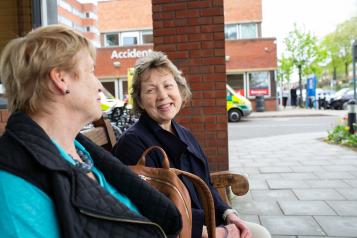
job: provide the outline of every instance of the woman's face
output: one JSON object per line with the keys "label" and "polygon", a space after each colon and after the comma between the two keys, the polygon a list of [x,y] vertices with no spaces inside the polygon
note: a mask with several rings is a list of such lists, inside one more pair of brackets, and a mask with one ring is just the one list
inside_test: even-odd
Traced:
{"label": "woman's face", "polygon": [[162,69],[155,69],[151,71],[148,79],[141,81],[140,103],[140,107],[148,113],[148,115],[162,126],[171,124],[171,120],[175,117],[180,110],[182,105],[182,98],[177,84],[172,74],[168,70]]}
{"label": "woman's face", "polygon": [[102,114],[100,106],[100,97],[99,93],[103,86],[100,82],[96,77],[94,73],[95,69],[95,63],[87,50],[82,50],[74,57],[77,63],[76,70],[75,69],[76,74],[66,74],[69,78],[69,82],[68,88],[70,92],[66,97],[70,99],[69,106],[71,110],[74,114],[82,119],[86,122],[90,122],[99,118]]}

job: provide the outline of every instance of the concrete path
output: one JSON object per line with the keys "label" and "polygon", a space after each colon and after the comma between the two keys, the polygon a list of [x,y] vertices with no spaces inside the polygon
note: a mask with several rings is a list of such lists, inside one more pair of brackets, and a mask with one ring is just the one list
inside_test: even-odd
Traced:
{"label": "concrete path", "polygon": [[[242,173],[248,176],[250,183],[250,191],[246,196],[233,198],[233,206],[239,211],[240,216],[244,219],[262,224],[269,230],[274,238],[300,238],[335,237],[344,238],[357,237],[357,151],[335,145],[328,144],[322,141],[328,134],[325,132],[321,133],[295,134],[233,141],[229,141],[230,165],[230,170]],[[302,115],[302,111],[291,110],[286,116],[297,116]],[[343,117],[343,111],[325,111],[329,113],[338,113]],[[279,112],[271,112],[272,116],[278,116]],[[258,116],[268,116],[266,112]]]}

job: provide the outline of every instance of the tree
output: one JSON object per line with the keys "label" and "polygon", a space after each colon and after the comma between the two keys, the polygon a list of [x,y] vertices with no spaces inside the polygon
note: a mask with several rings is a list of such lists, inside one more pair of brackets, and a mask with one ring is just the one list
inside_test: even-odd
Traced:
{"label": "tree", "polygon": [[321,48],[325,50],[327,54],[327,61],[325,67],[333,77],[333,80],[338,80],[338,75],[344,74],[344,78],[341,78],[341,81],[348,81],[348,70],[352,60],[351,50],[353,42],[357,37],[357,17],[353,17],[337,26],[335,31],[329,34],[324,37],[321,43]]}
{"label": "tree", "polygon": [[290,82],[290,78],[293,71],[293,63],[291,59],[284,56],[284,54],[282,54],[282,58],[278,60],[278,68],[279,68],[277,76],[278,80],[284,84],[284,83],[288,83]]}
{"label": "tree", "polygon": [[346,79],[348,76],[348,68],[349,66],[352,62],[352,51],[351,53],[352,45],[354,40],[357,39],[357,17],[354,17],[338,25],[335,32],[336,36],[336,43],[339,48],[339,55],[344,64],[345,73]]}
{"label": "tree", "polygon": [[299,105],[302,106],[302,76],[304,76],[313,73],[318,73],[318,66],[324,59],[323,55],[319,49],[318,44],[317,38],[310,33],[299,30],[295,23],[293,31],[289,32],[288,37],[283,40],[286,46],[286,52],[294,67],[298,70],[299,76],[299,88],[300,92]]}
{"label": "tree", "polygon": [[337,36],[335,32],[334,32],[325,36],[322,41],[320,45],[321,49],[323,49],[326,53],[327,59],[325,63],[324,68],[328,70],[329,74],[332,75],[333,82],[337,82],[337,75],[342,69],[343,71],[343,61],[340,56],[340,47],[338,43]]}

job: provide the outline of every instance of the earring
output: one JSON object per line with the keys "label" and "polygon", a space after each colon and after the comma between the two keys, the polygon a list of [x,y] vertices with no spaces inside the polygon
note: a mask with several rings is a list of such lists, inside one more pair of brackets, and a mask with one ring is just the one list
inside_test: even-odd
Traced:
{"label": "earring", "polygon": [[66,91],[65,89],[65,94],[69,94],[70,92],[70,90],[68,88]]}

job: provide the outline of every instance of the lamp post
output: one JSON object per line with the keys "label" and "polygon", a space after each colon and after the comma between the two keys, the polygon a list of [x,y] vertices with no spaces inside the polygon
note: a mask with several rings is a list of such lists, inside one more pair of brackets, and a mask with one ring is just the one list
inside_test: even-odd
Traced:
{"label": "lamp post", "polygon": [[354,99],[357,100],[356,89],[356,68],[357,52],[357,40],[355,40],[352,47],[352,55],[353,71],[353,77],[354,93]]}

